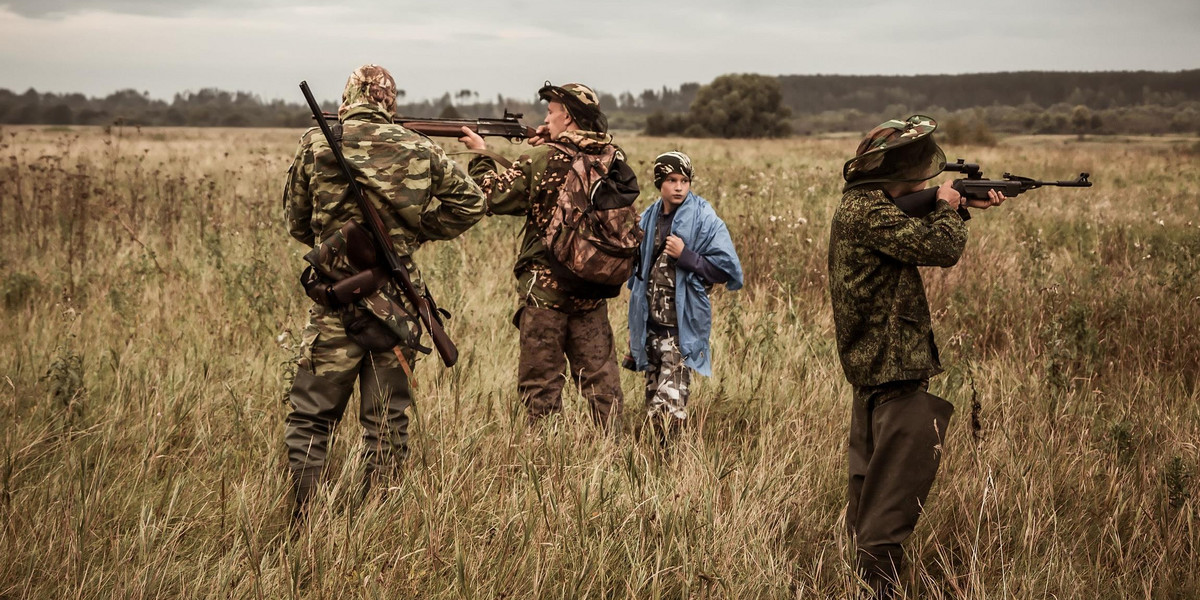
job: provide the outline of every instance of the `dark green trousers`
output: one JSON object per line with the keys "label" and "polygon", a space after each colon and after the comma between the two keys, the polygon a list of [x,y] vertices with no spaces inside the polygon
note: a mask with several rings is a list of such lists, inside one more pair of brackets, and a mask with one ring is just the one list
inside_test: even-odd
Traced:
{"label": "dark green trousers", "polygon": [[[343,416],[357,381],[360,393],[358,418],[363,429],[365,479],[368,483],[375,474],[395,470],[407,455],[409,417],[406,412],[412,403],[411,387],[406,374],[393,351],[367,351],[348,337],[337,315],[317,306],[310,312],[310,320],[303,335],[303,346],[296,376],[289,394],[290,413],[287,417],[285,437],[288,453],[288,462],[296,498],[295,509],[300,512],[316,487],[325,464],[334,429]],[[411,365],[415,359],[414,353],[407,349],[403,352]]]}
{"label": "dark green trousers", "polygon": [[849,465],[847,527],[857,546],[859,570],[872,585],[896,581],[903,559],[902,544],[913,532],[939,467],[943,442],[954,408],[949,402],[927,392],[928,380],[893,382],[879,386],[855,387],[849,443]]}

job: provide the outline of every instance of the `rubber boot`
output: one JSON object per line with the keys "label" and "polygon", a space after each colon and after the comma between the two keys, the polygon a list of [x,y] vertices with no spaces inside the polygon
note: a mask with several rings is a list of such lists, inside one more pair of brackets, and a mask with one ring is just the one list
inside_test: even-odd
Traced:
{"label": "rubber boot", "polygon": [[301,525],[306,517],[308,504],[315,493],[320,482],[321,467],[309,467],[291,472],[293,495],[294,499],[291,517],[291,522],[294,527]]}
{"label": "rubber boot", "polygon": [[865,597],[874,600],[891,600],[897,597],[898,568],[903,556],[898,549],[893,553],[883,551],[875,552],[869,552],[859,549],[857,557],[859,574],[863,579],[870,591]]}

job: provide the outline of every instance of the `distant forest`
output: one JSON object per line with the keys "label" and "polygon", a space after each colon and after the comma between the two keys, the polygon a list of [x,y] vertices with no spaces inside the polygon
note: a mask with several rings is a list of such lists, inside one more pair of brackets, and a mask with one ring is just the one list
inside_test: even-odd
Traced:
{"label": "distant forest", "polygon": [[[1200,69],[1177,72],[1014,72],[954,75],[884,76],[799,75],[779,76],[783,105],[791,109],[790,130],[800,134],[864,130],[885,119],[919,113],[1004,133],[1200,133]],[[272,127],[305,127],[311,120],[302,102],[264,101],[255,94],[208,89],[178,93],[168,102],[134,90],[122,90],[99,99],[78,94],[41,93],[31,88],[21,94],[0,88],[0,124]],[[601,102],[615,129],[643,129],[651,115],[685,115],[703,84],[690,82],[677,88],[648,89],[640,93],[601,94]],[[431,100],[399,103],[398,113],[408,116],[498,116],[506,109],[523,113],[527,124],[540,121],[544,109],[532,98],[481,98],[478,92],[465,88]]]}

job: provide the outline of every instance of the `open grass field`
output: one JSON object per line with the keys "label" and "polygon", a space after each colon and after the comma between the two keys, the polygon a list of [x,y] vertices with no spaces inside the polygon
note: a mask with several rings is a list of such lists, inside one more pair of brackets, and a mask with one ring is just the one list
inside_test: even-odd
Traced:
{"label": "open grass field", "polygon": [[[697,168],[694,186],[727,220],[748,274],[743,292],[715,294],[714,376],[693,387],[694,425],[668,453],[635,436],[603,437],[588,426],[581,398],[568,395],[565,416],[540,432],[527,432],[516,395],[517,331],[508,323],[517,303],[512,272],[520,220],[491,217],[455,241],[426,246],[415,256],[442,304],[456,314],[448,327],[463,353],[458,367],[444,371],[434,358],[420,363],[411,455],[405,477],[356,500],[358,425],[351,419],[341,426],[329,486],[317,502],[309,530],[291,539],[282,434],[287,390],[308,305],[296,281],[305,249],[286,235],[280,191],[300,131],[231,129],[5,129],[0,139],[0,598],[839,598],[852,592],[849,548],[842,522],[850,393],[836,357],[826,282],[827,226],[841,192],[840,167],[856,143],[856,135],[769,141],[670,140],[620,135],[651,198],[650,160],[674,147],[691,154]],[[1032,191],[973,218],[967,252],[957,267],[924,272],[946,371],[931,388],[957,406],[939,479],[910,547],[909,598],[1200,598],[1200,225],[1200,152],[1194,139],[1085,140],[1023,136],[989,147],[946,147],[996,176],[1008,171],[1052,180],[1092,172],[1095,188]],[[638,428],[641,380],[625,372],[626,431]],[[611,304],[611,319],[623,345],[625,298]]]}

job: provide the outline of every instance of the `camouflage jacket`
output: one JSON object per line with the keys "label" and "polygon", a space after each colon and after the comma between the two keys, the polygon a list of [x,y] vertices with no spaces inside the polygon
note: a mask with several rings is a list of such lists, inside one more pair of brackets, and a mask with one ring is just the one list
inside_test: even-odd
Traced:
{"label": "camouflage jacket", "polygon": [[962,218],[944,201],[938,201],[935,210],[924,218],[910,218],[900,211],[880,188],[853,188],[844,194],[833,218],[829,246],[829,281],[838,349],[845,376],[854,386],[869,386],[903,380],[925,379],[942,371],[932,329],[930,310],[918,266],[952,266],[957,263],[965,246],[967,230]]}
{"label": "camouflage jacket", "polygon": [[[427,138],[393,123],[383,110],[367,104],[354,105],[343,117],[342,150],[367,198],[376,206],[400,256],[409,256],[424,241],[452,239],[482,218],[484,211],[483,193],[462,168],[449,159],[441,148]],[[347,184],[320,129],[314,127],[305,132],[287,178],[283,202],[290,234],[310,247],[338,231],[347,220],[354,219],[366,225],[356,200],[342,196]]]}
{"label": "camouflage jacket", "polygon": [[[494,161],[486,156],[473,159],[470,165],[471,176],[480,184],[487,198],[486,206],[488,215],[514,215],[526,217],[521,247],[514,269],[518,282],[518,291],[526,301],[536,306],[568,312],[585,312],[601,306],[605,300],[578,298],[567,292],[551,273],[547,250],[540,237],[555,205],[559,189],[571,169],[572,157],[553,146],[541,145],[532,148],[516,160],[509,169],[499,173]],[[593,132],[574,131],[561,134],[555,141],[574,145],[584,152],[598,152],[613,142],[610,135]]]}

